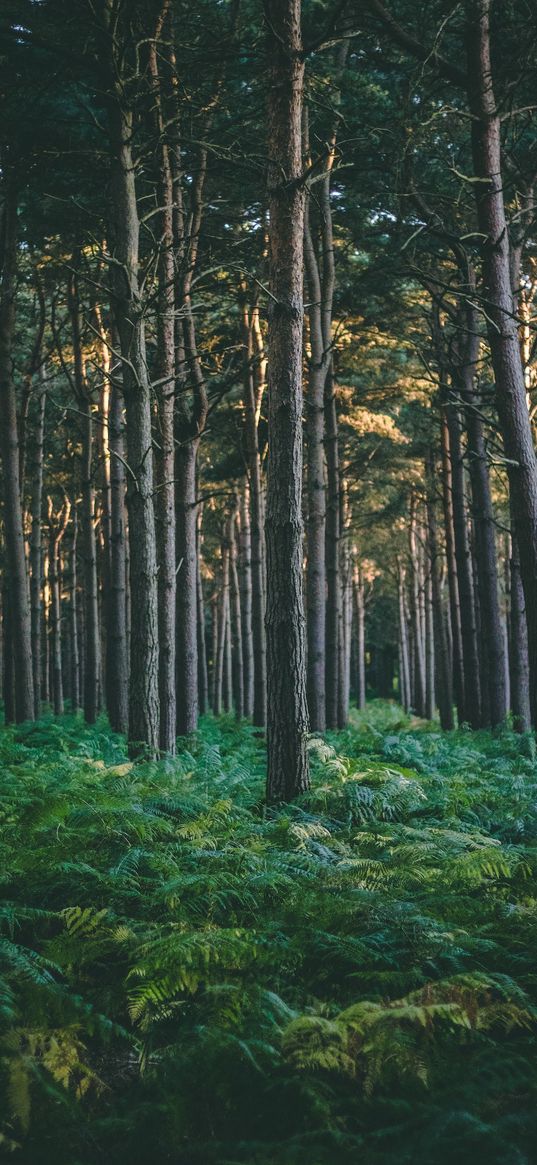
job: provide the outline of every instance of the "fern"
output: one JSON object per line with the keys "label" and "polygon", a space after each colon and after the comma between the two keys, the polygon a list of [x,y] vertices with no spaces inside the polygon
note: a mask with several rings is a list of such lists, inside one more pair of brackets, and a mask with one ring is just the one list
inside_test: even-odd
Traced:
{"label": "fern", "polygon": [[94,1165],[99,1158],[120,1165],[144,1165],[156,1156],[183,1165],[349,1165],[363,1159],[366,1165],[452,1165],[453,1160],[529,1165],[537,1132],[537,979],[533,962],[537,941],[537,765],[527,743],[509,732],[441,735],[416,726],[394,706],[377,703],[353,718],[347,731],[310,741],[314,787],[293,806],[263,808],[264,756],[253,729],[209,717],[175,759],[159,764],[131,764],[103,721],[90,730],[74,716],[1,731],[0,855],[5,902],[0,909],[0,1084],[4,1097],[0,1151],[27,1165]]}

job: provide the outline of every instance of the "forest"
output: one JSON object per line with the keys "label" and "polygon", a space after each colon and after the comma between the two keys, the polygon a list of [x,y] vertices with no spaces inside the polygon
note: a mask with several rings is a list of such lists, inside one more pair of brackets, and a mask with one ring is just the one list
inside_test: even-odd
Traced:
{"label": "forest", "polygon": [[537,6],[529,0],[1,0],[0,37],[0,1160],[26,1165],[394,1165],[536,1165],[537,1148]]}

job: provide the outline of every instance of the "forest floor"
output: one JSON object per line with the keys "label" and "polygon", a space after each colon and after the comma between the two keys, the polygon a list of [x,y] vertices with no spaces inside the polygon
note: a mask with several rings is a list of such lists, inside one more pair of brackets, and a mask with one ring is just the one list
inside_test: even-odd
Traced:
{"label": "forest floor", "polygon": [[263,804],[264,758],[262,745],[250,728],[212,719],[175,761],[133,766],[104,723],[91,730],[73,717],[0,731],[0,865],[5,903],[0,908],[0,1082],[4,1095],[0,1156],[29,1165],[147,1165],[154,1161],[185,1165],[431,1165],[468,1162],[527,1165],[537,1160],[537,766],[529,738],[462,731],[445,735],[408,719],[393,705],[372,703],[345,731],[311,743],[313,790],[294,805],[268,811]]}

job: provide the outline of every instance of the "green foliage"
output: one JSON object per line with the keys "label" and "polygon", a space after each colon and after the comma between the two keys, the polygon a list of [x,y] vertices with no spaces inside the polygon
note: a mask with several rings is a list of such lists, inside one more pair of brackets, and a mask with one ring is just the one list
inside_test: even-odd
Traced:
{"label": "green foliage", "polygon": [[355,719],[347,732],[311,742],[313,789],[301,801],[278,810],[263,805],[264,755],[255,733],[227,719],[206,721],[199,736],[172,762],[132,765],[104,724],[88,730],[74,717],[1,732],[0,854],[5,899],[0,912],[0,1082],[4,1099],[0,1151],[25,1165],[94,1165],[98,1160],[137,1165],[156,1159],[182,1165],[312,1165],[475,1162],[530,1165],[535,1141],[537,981],[534,965],[537,931],[537,770],[529,743],[511,734],[441,734],[414,725],[393,706],[377,704]]}

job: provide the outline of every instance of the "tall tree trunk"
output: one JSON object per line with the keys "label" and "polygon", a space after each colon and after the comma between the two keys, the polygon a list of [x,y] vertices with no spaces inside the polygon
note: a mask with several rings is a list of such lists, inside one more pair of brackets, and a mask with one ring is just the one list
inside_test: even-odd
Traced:
{"label": "tall tree trunk", "polygon": [[406,613],[405,590],[405,577],[403,567],[399,561],[398,566],[398,606],[399,628],[399,682],[401,703],[405,711],[409,711],[411,706],[410,677],[410,663],[408,637],[408,629]]}
{"label": "tall tree trunk", "polygon": [[217,714],[217,680],[218,658],[219,630],[219,610],[218,595],[215,588],[211,601],[211,661],[210,684],[210,702],[213,713]]}
{"label": "tall tree trunk", "polygon": [[49,557],[48,548],[45,544],[43,560],[43,595],[42,618],[42,659],[41,682],[41,693],[42,701],[46,704],[50,704],[50,596],[49,573]]}
{"label": "tall tree trunk", "polygon": [[342,729],[346,727],[348,720],[350,680],[350,631],[349,620],[352,616],[351,595],[352,577],[348,527],[350,518],[348,497],[346,482],[342,481],[340,504],[340,520],[342,536],[340,542],[339,564],[341,591],[340,624],[338,636],[338,728]]}
{"label": "tall tree trunk", "polygon": [[325,428],[324,407],[324,392],[326,369],[322,327],[322,289],[317,257],[309,221],[308,207],[306,207],[305,222],[304,252],[309,304],[309,341],[310,347],[307,397],[306,404],[307,490],[307,566],[306,589],[308,661],[308,706],[312,731],[322,731],[326,728],[326,509],[324,432]]}
{"label": "tall tree trunk", "polygon": [[86,638],[85,653],[84,713],[87,723],[92,724],[96,722],[99,706],[100,651],[99,606],[96,533],[95,526],[95,492],[93,480],[93,422],[90,400],[86,398],[83,405],[84,418],[83,427],[82,472],[82,515],[85,613],[85,634]]}
{"label": "tall tree trunk", "polygon": [[307,746],[308,720],[306,692],[306,643],[302,583],[302,372],[303,292],[303,233],[306,190],[302,178],[301,130],[304,70],[300,21],[300,0],[273,0],[268,11],[268,36],[271,65],[268,117],[271,312],[269,323],[269,443],[266,527],[267,565],[267,678],[268,700],[267,741],[268,749],[267,800],[274,802],[289,800],[310,786]]}
{"label": "tall tree trunk", "polygon": [[427,487],[427,507],[428,537],[431,578],[436,670],[436,686],[441,725],[444,730],[453,729],[453,714],[451,672],[449,656],[449,649],[443,612],[439,551],[437,532],[435,501],[436,470],[434,458],[434,453],[430,451],[426,465]]}
{"label": "tall tree trunk", "polygon": [[209,710],[209,689],[207,659],[205,619],[205,607],[201,567],[202,529],[202,517],[203,511],[201,503],[198,507],[197,522],[197,632],[198,654],[198,689],[199,711],[202,716]]}
{"label": "tall tree trunk", "polygon": [[177,735],[186,735],[196,731],[198,719],[198,651],[197,628],[197,553],[196,482],[197,438],[179,447],[177,451],[176,469],[177,477],[177,549],[178,555],[177,590]]}
{"label": "tall tree trunk", "polygon": [[[482,635],[481,639],[483,658],[486,662],[486,674],[490,723],[493,727],[503,722],[506,715],[505,666],[505,650],[499,606],[497,556],[494,515],[490,484],[487,451],[479,405],[473,384],[474,365],[466,363],[462,369],[462,394],[466,409],[467,446],[472,497],[472,514],[475,532],[475,546]],[[478,326],[472,311],[473,327]]]}
{"label": "tall tree trunk", "polygon": [[230,612],[232,655],[233,683],[233,699],[236,717],[240,721],[244,714],[244,682],[242,632],[241,603],[238,570],[237,526],[238,512],[238,497],[235,509],[230,516],[228,538],[230,546]]}
{"label": "tall tree trunk", "polygon": [[526,602],[533,710],[536,704],[537,680],[537,467],[527,403],[517,324],[513,309],[510,269],[509,238],[505,214],[502,172],[500,115],[493,88],[489,22],[490,0],[467,0],[467,68],[474,174],[479,181],[474,183],[479,232],[486,238],[482,249],[488,335],[495,380],[497,404],[514,507],[522,578]]}
{"label": "tall tree trunk", "polygon": [[76,270],[80,256],[74,255],[73,260],[73,270],[69,277],[67,292],[72,331],[74,379],[74,387],[82,420],[82,459],[81,478],[82,500],[82,552],[84,568],[85,642],[84,715],[88,724],[95,724],[99,708],[100,656],[99,591],[98,581],[94,470],[94,433],[92,403],[84,365],[78,280]]}
{"label": "tall tree trunk", "polygon": [[72,536],[69,557],[70,561],[69,570],[69,607],[68,611],[69,619],[70,653],[70,697],[72,711],[77,712],[81,705],[80,690],[80,663],[78,629],[78,617],[77,610],[78,606],[77,585],[77,556],[78,522],[76,507],[73,507]]}
{"label": "tall tree trunk", "polygon": [[328,728],[336,728],[338,723],[339,687],[338,655],[342,600],[339,557],[340,535],[340,486],[337,411],[332,367],[329,368],[325,384],[325,441],[327,468],[326,562],[327,594],[326,619],[326,723]]}
{"label": "tall tree trunk", "polygon": [[15,722],[16,718],[15,691],[14,651],[12,628],[12,621],[10,617],[10,605],[9,588],[6,581],[2,589],[2,613],[3,643],[3,659],[2,684],[4,708],[4,724],[9,725]]}
{"label": "tall tree trunk", "polygon": [[425,647],[422,635],[420,604],[420,567],[418,551],[417,529],[416,499],[414,495],[411,499],[409,531],[410,587],[410,608],[414,661],[414,689],[413,704],[418,715],[423,717],[425,713],[426,681],[425,670]]}
{"label": "tall tree trunk", "polygon": [[426,703],[425,714],[427,719],[431,720],[435,717],[436,707],[435,676],[435,651],[432,572],[429,568],[426,574],[425,589],[426,631],[425,647],[426,651]]}
{"label": "tall tree trunk", "polygon": [[249,495],[249,486],[246,480],[240,501],[240,533],[239,537],[242,632],[244,690],[244,716],[250,719],[253,715],[254,697],[254,657],[252,611],[251,533]]}
{"label": "tall tree trunk", "polygon": [[215,690],[214,707],[215,715],[220,715],[222,711],[226,647],[226,642],[228,630],[229,608],[229,547],[225,539],[222,546],[222,568],[221,587],[218,618],[218,634],[215,673]]}
{"label": "tall tree trunk", "polygon": [[17,203],[14,191],[8,188],[3,209],[1,246],[2,262],[0,293],[0,449],[3,471],[4,524],[8,572],[10,633],[13,648],[15,698],[15,715],[18,722],[35,719],[32,659],[31,618],[22,516],[16,393],[13,375],[13,347],[15,328],[15,312],[17,249]]}
{"label": "tall tree trunk", "polygon": [[[463,626],[457,562],[454,507],[453,464],[449,423],[445,410],[451,407],[446,400],[446,396],[443,392],[443,405],[441,417],[442,489],[443,512],[445,533],[450,613],[453,643],[453,683],[458,722],[459,726],[468,720],[468,708],[475,698],[475,691],[467,692],[465,681]],[[462,462],[459,471],[462,473]]]}
{"label": "tall tree trunk", "polygon": [[512,520],[510,566],[510,650],[509,654],[510,670],[511,705],[515,731],[524,732],[531,730],[528,640],[524,592],[520,571],[520,559],[514,521]]}
{"label": "tall tree trunk", "polygon": [[70,515],[70,504],[66,498],[60,514],[55,514],[52,498],[48,497],[49,538],[50,554],[49,577],[51,596],[51,664],[53,708],[55,715],[62,715],[64,711],[64,700],[62,654],[62,624],[60,549]]}
{"label": "tall tree trunk", "polygon": [[34,714],[39,717],[41,690],[41,647],[42,613],[43,560],[42,547],[42,510],[46,387],[44,383],[43,369],[41,365],[39,372],[39,389],[36,400],[36,407],[31,448],[31,517],[30,562],[31,569],[30,588],[32,662],[33,666]]}
{"label": "tall tree trunk", "polygon": [[[151,410],[151,392],[147,366],[144,318],[138,276],[140,226],[135,185],[135,170],[132,152],[133,120],[131,111],[125,106],[123,85],[116,80],[110,119],[112,145],[114,222],[113,227],[113,304],[120,341],[126,414],[128,477],[127,500],[129,519],[129,540],[131,623],[129,700],[129,746],[132,756],[141,752],[154,758],[159,752],[159,686],[158,597]],[[110,52],[114,43],[109,25]],[[107,1],[107,12],[112,20],[111,4]],[[111,62],[114,77],[117,62]]]}
{"label": "tall tree trunk", "polygon": [[348,722],[348,716],[350,703],[351,677],[352,632],[353,616],[352,560],[347,540],[345,546],[344,580],[343,593],[343,629],[344,641],[342,697],[340,701],[340,727],[345,727]]}
{"label": "tall tree trunk", "polygon": [[111,495],[111,526],[110,591],[108,602],[109,621],[107,639],[107,708],[112,729],[125,735],[128,730],[128,648],[127,644],[126,557],[126,515],[125,500],[126,494],[124,424],[124,405],[119,369],[115,368],[112,377],[109,424]]}
{"label": "tall tree trunk", "polygon": [[456,405],[452,403],[446,407],[446,417],[449,433],[449,447],[451,471],[451,486],[455,551],[460,610],[464,676],[464,707],[463,722],[467,722],[472,728],[478,728],[481,723],[481,685],[471,549],[469,540],[463,455],[462,451],[460,415]]}
{"label": "tall tree trunk", "polygon": [[266,699],[267,695],[265,609],[265,543],[263,525],[263,509],[261,463],[258,436],[258,425],[262,380],[257,381],[257,390],[255,372],[252,362],[254,354],[254,331],[253,327],[254,313],[249,317],[244,295],[241,304],[242,336],[244,355],[244,394],[246,451],[249,484],[251,539],[252,618],[254,681],[253,704],[253,724],[262,729],[266,723]]}
{"label": "tall tree trunk", "polygon": [[154,37],[149,48],[149,65],[152,83],[159,154],[157,192],[160,210],[160,253],[158,275],[159,291],[157,317],[157,352],[156,371],[158,386],[158,450],[157,454],[158,486],[156,512],[159,566],[158,581],[159,625],[160,750],[169,755],[175,754],[177,722],[176,691],[176,533],[175,496],[175,280],[173,212],[174,196],[172,169],[168,147],[158,62],[157,47],[168,12],[169,0],[164,0],[158,18]]}
{"label": "tall tree trunk", "polygon": [[365,589],[362,569],[360,564],[356,564],[354,570],[354,593],[356,616],[356,648],[357,670],[357,706],[359,710],[364,710],[366,703],[365,633]]}

